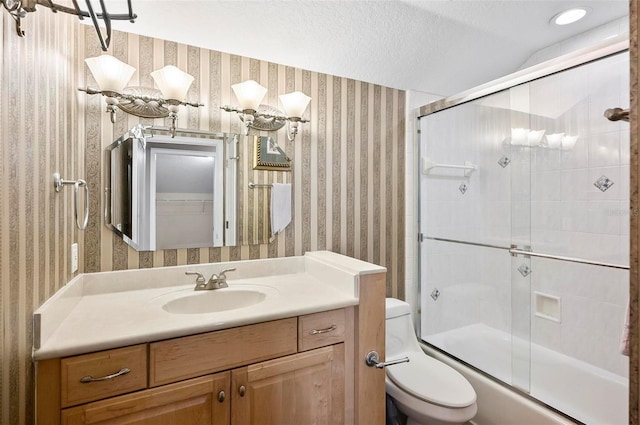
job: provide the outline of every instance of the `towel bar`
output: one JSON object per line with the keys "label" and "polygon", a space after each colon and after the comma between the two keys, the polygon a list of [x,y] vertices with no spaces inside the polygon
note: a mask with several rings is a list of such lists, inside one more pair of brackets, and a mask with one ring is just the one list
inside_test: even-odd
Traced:
{"label": "towel bar", "polygon": [[459,169],[464,170],[464,176],[467,177],[472,173],[478,169],[478,166],[474,164],[469,161],[465,161],[463,165],[444,164],[440,163],[436,163],[428,158],[423,158],[423,173],[427,175],[430,174],[432,169],[436,168]]}
{"label": "towel bar", "polygon": [[[74,185],[74,211],[76,226],[81,230],[85,230],[87,226],[89,217],[89,190],[86,181],[82,179],[74,180],[66,180],[61,177],[60,173],[57,172],[53,174],[55,192],[60,192],[64,185]],[[84,217],[80,223],[79,219],[79,212],[80,208],[79,203],[79,188],[84,187]]]}
{"label": "towel bar", "polygon": [[272,186],[272,184],[257,184],[249,181],[248,186],[250,189],[261,188],[271,188]]}

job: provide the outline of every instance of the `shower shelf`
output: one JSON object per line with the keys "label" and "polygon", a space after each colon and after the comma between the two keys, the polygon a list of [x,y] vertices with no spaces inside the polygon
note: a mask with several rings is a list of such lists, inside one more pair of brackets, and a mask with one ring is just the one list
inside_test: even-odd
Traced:
{"label": "shower shelf", "polygon": [[448,164],[437,163],[425,157],[423,160],[423,173],[427,175],[431,173],[432,170],[436,168],[455,169],[459,169],[464,170],[464,176],[467,177],[471,175],[475,171],[478,169],[478,166],[469,161],[465,161],[464,165],[460,165]]}

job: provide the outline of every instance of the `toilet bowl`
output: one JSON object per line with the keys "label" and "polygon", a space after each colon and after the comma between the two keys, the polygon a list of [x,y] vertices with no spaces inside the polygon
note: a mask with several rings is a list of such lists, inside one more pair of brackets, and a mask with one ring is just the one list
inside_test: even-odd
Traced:
{"label": "toilet bowl", "polygon": [[392,365],[385,368],[386,372],[385,382],[387,394],[393,399],[397,407],[407,418],[407,425],[446,425],[463,424],[473,418],[477,411],[475,391],[468,381],[454,369],[435,359],[426,355],[421,349],[414,332],[409,304],[395,298],[386,298],[386,357],[388,361],[408,356],[409,362]]}

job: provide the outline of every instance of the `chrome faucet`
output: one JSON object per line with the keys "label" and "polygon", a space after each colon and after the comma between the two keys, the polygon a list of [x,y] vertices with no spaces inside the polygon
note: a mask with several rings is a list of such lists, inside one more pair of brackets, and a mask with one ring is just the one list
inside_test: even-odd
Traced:
{"label": "chrome faucet", "polygon": [[185,272],[186,275],[197,275],[194,291],[207,290],[212,290],[224,288],[228,287],[226,280],[226,273],[237,269],[231,267],[230,269],[226,269],[221,272],[217,274],[213,274],[205,284],[205,277],[201,274],[202,273],[189,271]]}

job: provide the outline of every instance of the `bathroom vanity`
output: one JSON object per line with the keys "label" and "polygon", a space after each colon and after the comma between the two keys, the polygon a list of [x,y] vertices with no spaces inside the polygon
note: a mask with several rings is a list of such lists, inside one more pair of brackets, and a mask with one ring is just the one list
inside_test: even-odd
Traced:
{"label": "bathroom vanity", "polygon": [[[45,424],[265,424],[384,424],[384,370],[365,365],[366,354],[374,349],[384,358],[384,326],[385,268],[325,251],[295,257],[89,274],[76,277],[34,313],[34,361],[36,365],[36,424]],[[230,267],[237,269],[227,274],[228,288],[194,292],[195,280],[183,273],[194,270],[208,276]]]}

